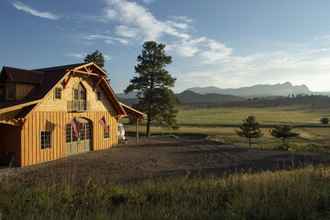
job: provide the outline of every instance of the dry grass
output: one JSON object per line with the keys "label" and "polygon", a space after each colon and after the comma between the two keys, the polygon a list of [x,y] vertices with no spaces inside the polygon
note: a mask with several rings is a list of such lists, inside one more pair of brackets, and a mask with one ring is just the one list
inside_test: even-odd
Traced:
{"label": "dry grass", "polygon": [[66,184],[41,185],[33,186],[25,185],[19,182],[7,184],[0,183],[0,211],[4,219],[141,219],[145,220],[152,219],[238,219],[256,220],[261,219],[279,220],[330,219],[329,209],[330,205],[330,169],[326,167],[310,167],[293,171],[265,172],[257,174],[238,174],[220,178],[192,178],[186,177],[152,180],[129,185],[95,184],[92,179],[78,186],[73,186]]}

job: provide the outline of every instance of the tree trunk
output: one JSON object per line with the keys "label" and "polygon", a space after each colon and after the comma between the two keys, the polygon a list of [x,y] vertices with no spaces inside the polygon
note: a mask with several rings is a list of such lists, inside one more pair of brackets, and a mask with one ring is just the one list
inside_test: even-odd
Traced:
{"label": "tree trunk", "polygon": [[250,149],[252,145],[252,140],[253,139],[249,138],[249,145]]}
{"label": "tree trunk", "polygon": [[146,129],[146,135],[149,139],[150,135],[150,131],[151,119],[149,115],[148,114]]}

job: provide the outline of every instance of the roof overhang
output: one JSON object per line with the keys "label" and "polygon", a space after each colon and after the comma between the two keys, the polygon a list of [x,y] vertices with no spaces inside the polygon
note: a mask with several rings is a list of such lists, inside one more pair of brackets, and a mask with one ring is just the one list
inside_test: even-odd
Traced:
{"label": "roof overhang", "polygon": [[132,107],[120,102],[120,104],[123,108],[125,110],[126,114],[124,117],[126,116],[131,117],[138,119],[144,119],[146,116],[147,115],[140,111],[139,111],[136,109]]}

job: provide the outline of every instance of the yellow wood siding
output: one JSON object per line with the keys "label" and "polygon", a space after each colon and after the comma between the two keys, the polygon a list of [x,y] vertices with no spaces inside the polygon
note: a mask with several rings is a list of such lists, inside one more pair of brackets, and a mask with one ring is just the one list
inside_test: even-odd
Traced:
{"label": "yellow wood siding", "polygon": [[[100,150],[109,148],[118,143],[117,130],[117,121],[109,112],[96,112],[76,113],[54,112],[44,112],[36,111],[31,113],[22,127],[21,138],[22,147],[21,150],[22,154],[21,161],[21,166],[25,166],[39,163],[57,159],[67,156],[67,148],[65,132],[66,125],[75,117],[86,118],[92,122],[93,139],[93,150]],[[41,149],[40,136],[40,132],[47,130],[46,127],[47,121],[55,125],[54,129],[51,132],[51,148]],[[111,128],[110,139],[103,139],[103,127],[100,122],[102,117],[105,117]]]}
{"label": "yellow wood siding", "polygon": [[[88,112],[107,111],[112,112],[110,113],[115,114],[114,108],[106,97],[107,96],[102,89],[98,86],[94,89],[95,78],[94,81],[89,78],[85,78],[77,76],[72,76],[64,89],[61,85],[57,85],[63,89],[62,94],[62,99],[54,99],[54,92],[56,87],[53,88],[48,95],[37,108],[36,111],[67,111],[67,105],[68,101],[73,101],[73,88],[77,86],[80,82],[86,90],[87,96],[87,102],[89,103],[89,107]],[[101,100],[97,100],[97,92],[100,92],[102,98]]]}

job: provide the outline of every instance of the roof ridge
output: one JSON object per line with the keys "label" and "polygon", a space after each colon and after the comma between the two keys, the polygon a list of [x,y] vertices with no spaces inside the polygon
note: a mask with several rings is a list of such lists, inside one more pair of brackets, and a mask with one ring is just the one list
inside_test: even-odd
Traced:
{"label": "roof ridge", "polygon": [[75,63],[73,64],[62,65],[56,66],[52,66],[43,68],[33,69],[31,70],[34,71],[51,71],[59,69],[63,69],[67,68],[80,66],[85,64],[87,63]]}

